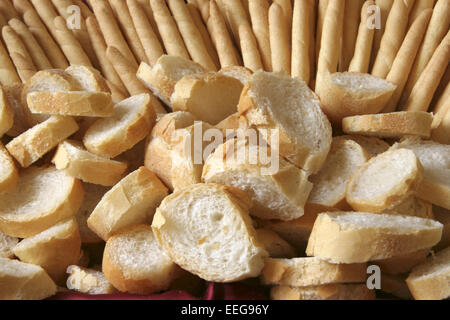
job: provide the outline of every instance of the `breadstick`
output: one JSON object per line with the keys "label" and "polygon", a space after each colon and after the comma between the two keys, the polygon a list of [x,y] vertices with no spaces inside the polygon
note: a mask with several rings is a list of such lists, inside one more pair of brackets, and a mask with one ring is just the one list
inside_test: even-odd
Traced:
{"label": "breadstick", "polygon": [[408,29],[409,29],[414,21],[418,18],[422,11],[429,9],[434,7],[436,0],[415,0],[415,3],[413,7],[409,16],[408,25]]}
{"label": "breadstick", "polygon": [[116,21],[112,10],[110,6],[106,0],[96,0],[91,2],[91,6],[97,19],[99,25],[105,40],[107,46],[113,46],[118,49],[125,58],[129,60],[132,65],[137,68],[138,66],[137,62],[133,54],[124,38]]}
{"label": "breadstick", "polygon": [[106,79],[118,88],[121,92],[127,93],[127,90],[118,74],[116,72],[114,68],[107,58],[106,54],[107,46],[102,34],[99,26],[95,16],[91,16],[86,19],[86,23],[88,32],[90,36],[91,42],[95,51],[101,67],[102,73]]}
{"label": "breadstick", "polygon": [[2,41],[0,41],[0,84],[3,86],[9,86],[21,83],[21,80],[9,55],[5,47],[4,46]]}
{"label": "breadstick", "polygon": [[151,8],[149,0],[137,0],[137,1],[139,4],[144,10],[151,25],[153,30],[157,37],[159,42],[162,43],[163,43],[162,39],[159,33],[158,29],[154,16],[152,8]]}
{"label": "breadstick", "polygon": [[7,24],[7,20],[6,19],[2,14],[0,11],[0,28],[1,28]]}
{"label": "breadstick", "polygon": [[449,62],[450,56],[450,30],[435,51],[432,57],[413,88],[407,101],[402,110],[413,111],[427,111],[428,109],[434,94],[439,84],[441,79],[445,72]]}
{"label": "breadstick", "polygon": [[294,3],[292,29],[292,54],[291,77],[300,77],[307,83],[309,83],[310,77],[310,54],[309,49],[312,30],[309,28],[311,27],[310,18],[311,6],[314,6],[314,2],[310,0],[295,0]]}
{"label": "breadstick", "polygon": [[208,0],[198,0],[196,1],[195,1],[200,11],[202,18],[206,24],[209,19],[210,15],[210,1]]}
{"label": "breadstick", "polygon": [[240,46],[241,46],[242,55],[245,68],[246,67],[254,72],[258,70],[263,69],[263,67],[256,40],[249,25],[250,24],[241,24],[239,28],[239,37],[241,42]]}
{"label": "breadstick", "polygon": [[30,10],[34,10],[34,8],[32,4],[31,4],[29,0],[12,0],[13,6],[20,16],[23,16],[26,11]]}
{"label": "breadstick", "polygon": [[134,26],[133,21],[128,8],[126,1],[122,0],[109,0],[112,9],[115,16],[118,21],[131,50],[133,52],[138,64],[142,61],[148,63],[148,60],[146,56],[145,51]]}
{"label": "breadstick", "polygon": [[386,78],[386,80],[397,85],[397,88],[383,110],[384,113],[394,112],[399,102],[405,85],[421,43],[426,31],[430,19],[432,14],[432,9],[423,10],[423,11],[411,26],[400,48],[389,73]]}
{"label": "breadstick", "polygon": [[177,24],[187,49],[193,61],[197,62],[208,70],[217,71],[217,68],[214,63],[207,50],[200,33],[195,24],[184,1],[182,0],[167,0],[171,11]]}
{"label": "breadstick", "polygon": [[[229,21],[232,32],[236,43],[240,44],[239,31],[241,25],[246,24],[249,26],[249,21],[247,15],[243,6],[240,0],[226,0],[225,3],[226,15]],[[247,33],[248,29],[243,33]]]}
{"label": "breadstick", "polygon": [[237,57],[237,53],[227,28],[225,22],[215,1],[216,0],[211,0],[210,5],[210,13],[209,18],[207,24],[208,30],[210,34],[218,54],[220,62],[222,68],[239,65]]}
{"label": "breadstick", "polygon": [[35,74],[37,70],[24,44],[20,38],[10,26],[8,24],[2,28],[2,35],[10,56],[16,68],[18,74],[22,81],[25,82]]}
{"label": "breadstick", "polygon": [[393,5],[387,20],[384,34],[381,40],[380,47],[376,57],[372,71],[372,75],[384,79],[387,75],[392,66],[392,64],[403,41],[406,34],[408,22],[408,16],[414,3],[414,0],[403,0],[399,1],[394,1]]}
{"label": "breadstick", "polygon": [[111,93],[112,99],[116,103],[121,101],[124,100],[129,97],[128,93],[124,93],[122,90],[112,83],[110,81],[106,80],[106,83]]}
{"label": "breadstick", "polygon": [[343,30],[342,49],[339,67],[340,72],[347,71],[355,50],[356,41],[360,19],[361,8],[359,0],[345,0],[345,6],[344,23]]}
{"label": "breadstick", "polygon": [[86,19],[89,17],[94,16],[94,14],[91,10],[83,1],[84,0],[74,0],[74,4],[80,7],[81,13],[83,18]]}
{"label": "breadstick", "polygon": [[445,90],[441,95],[435,106],[434,110],[434,119],[433,121],[431,138],[436,141],[443,144],[450,144],[450,83],[447,83]]}
{"label": "breadstick", "polygon": [[8,21],[15,18],[18,19],[20,19],[18,12],[16,10],[10,0],[1,0],[0,3],[0,11],[7,21]]}
{"label": "breadstick", "polygon": [[367,23],[369,16],[368,7],[375,5],[375,1],[366,1],[363,6],[361,13],[361,22],[360,24],[356,42],[354,55],[350,63],[348,70],[350,72],[368,73],[369,69],[370,60],[372,49],[373,41],[375,30],[367,27]]}
{"label": "breadstick", "polygon": [[293,10],[291,0],[273,0],[272,2],[277,4],[281,7],[283,14],[283,15],[287,21],[287,25],[289,30],[291,30],[292,24]]}
{"label": "breadstick", "polygon": [[171,15],[169,10],[166,4],[163,0],[150,0],[151,7],[153,11],[155,20],[157,24],[159,32],[163,41],[164,46],[166,51],[168,55],[174,55],[190,59],[189,53],[186,48],[176,23]]}
{"label": "breadstick", "polygon": [[375,61],[378,52],[380,47],[381,40],[385,30],[386,22],[393,4],[394,0],[376,0],[376,5],[379,9],[380,17],[380,29],[375,29],[375,31],[372,49],[370,68],[369,69],[371,70]]}
{"label": "breadstick", "polygon": [[425,68],[439,44],[445,36],[450,26],[450,2],[447,0],[438,0],[435,7],[425,36],[416,58],[403,94],[402,102],[406,102],[415,84]]}
{"label": "breadstick", "polygon": [[270,45],[271,49],[272,63],[273,71],[280,71],[284,70],[287,74],[291,74],[291,55],[289,39],[289,35],[288,26],[282,10],[281,6],[274,2],[270,7],[269,12],[269,23]]}
{"label": "breadstick", "polygon": [[315,73],[316,63],[316,55],[315,51],[316,45],[315,46],[316,40],[316,22],[317,16],[316,12],[317,8],[317,1],[314,0],[310,6],[309,5],[309,10],[310,10],[308,14],[310,25],[309,53],[310,69],[310,79],[309,83],[310,87],[313,87],[314,83],[312,77]]}
{"label": "breadstick", "polygon": [[249,0],[241,0],[242,6],[243,6],[248,18],[250,17],[249,6]]}
{"label": "breadstick", "polygon": [[265,71],[272,71],[272,67],[270,43],[269,24],[268,20],[269,4],[267,0],[249,0],[249,9],[252,27],[255,37],[257,41],[259,50],[264,67]]}
{"label": "breadstick", "polygon": [[320,51],[322,37],[322,33],[323,25],[329,0],[319,0],[318,2],[317,15],[316,38],[316,48],[315,52],[316,56],[316,64],[318,64],[318,60]]}
{"label": "breadstick", "polygon": [[54,20],[58,15],[50,0],[31,0],[31,2],[40,18],[54,38],[56,38],[55,34],[54,21]]}
{"label": "breadstick", "polygon": [[441,114],[442,110],[441,109],[443,104],[446,105],[441,100],[446,98],[443,97],[449,97],[450,91],[449,93],[450,73],[450,67],[447,67],[447,69],[443,77],[442,78],[433,98],[432,105],[432,109],[435,115],[436,116],[440,114]]}

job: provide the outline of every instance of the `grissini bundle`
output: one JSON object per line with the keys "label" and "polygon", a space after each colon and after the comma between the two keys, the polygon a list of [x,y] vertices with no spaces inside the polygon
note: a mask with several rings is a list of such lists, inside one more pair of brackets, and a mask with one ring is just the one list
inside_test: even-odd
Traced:
{"label": "grissini bundle", "polygon": [[259,50],[264,67],[264,70],[268,71],[272,71],[272,65],[270,43],[268,12],[269,12],[269,4],[267,0],[249,0],[249,10],[253,32],[257,41]]}

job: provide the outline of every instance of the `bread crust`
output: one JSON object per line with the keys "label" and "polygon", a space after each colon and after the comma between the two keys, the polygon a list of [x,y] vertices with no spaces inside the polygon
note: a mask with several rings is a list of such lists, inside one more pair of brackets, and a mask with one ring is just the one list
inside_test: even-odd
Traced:
{"label": "bread crust", "polygon": [[3,88],[3,87],[0,86],[0,137],[1,137],[13,127],[14,121],[14,112],[12,108],[11,107],[6,94]]}
{"label": "bread crust", "polygon": [[375,291],[368,289],[367,284],[331,284],[329,285],[306,287],[302,287],[276,286],[271,289],[271,299],[276,300],[375,300]]}
{"label": "bread crust", "polygon": [[0,180],[0,193],[3,192],[12,190],[17,184],[19,178],[19,174],[17,169],[12,158],[6,149],[0,141],[0,167],[2,172]]}

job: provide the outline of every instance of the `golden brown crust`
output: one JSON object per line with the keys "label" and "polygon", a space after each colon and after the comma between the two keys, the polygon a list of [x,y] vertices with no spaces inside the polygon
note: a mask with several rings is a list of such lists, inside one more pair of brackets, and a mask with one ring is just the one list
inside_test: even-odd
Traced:
{"label": "golden brown crust", "polygon": [[[3,178],[0,178],[0,192],[3,192],[11,190],[15,187],[19,178],[18,171],[13,160],[1,142],[0,143],[0,165],[2,172]],[[5,173],[7,174],[5,178]]]}

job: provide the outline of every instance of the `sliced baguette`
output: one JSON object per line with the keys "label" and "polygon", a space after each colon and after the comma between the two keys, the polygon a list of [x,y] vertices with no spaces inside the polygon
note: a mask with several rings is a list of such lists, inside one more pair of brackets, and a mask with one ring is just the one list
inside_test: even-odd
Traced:
{"label": "sliced baguette", "polygon": [[360,263],[385,259],[414,252],[434,246],[440,241],[443,227],[441,223],[428,219],[413,217],[357,212],[335,212],[333,213],[322,213],[317,218],[310,236],[306,252],[308,256],[314,256],[322,258],[334,263]]}
{"label": "sliced baguette", "polygon": [[14,256],[13,250],[15,246],[19,243],[19,238],[9,236],[1,232],[0,233],[0,258],[13,258]]}
{"label": "sliced baguette", "polygon": [[275,232],[268,229],[256,229],[257,237],[258,240],[263,246],[266,250],[271,258],[292,258],[297,255],[296,250],[293,246],[283,239]]}
{"label": "sliced baguette", "polygon": [[101,156],[113,158],[130,149],[149,134],[155,123],[156,115],[152,105],[152,101],[150,95],[146,94],[142,94],[133,96],[116,104],[114,108],[114,117],[97,120],[87,131],[83,139],[84,143],[88,151]]}
{"label": "sliced baguette", "polygon": [[12,108],[5,92],[5,91],[1,85],[0,88],[0,138],[12,128],[14,123],[14,112]]}
{"label": "sliced baguette", "polygon": [[84,191],[81,182],[73,178],[63,171],[60,171],[53,167],[45,168],[31,167],[22,171],[17,185],[15,189],[9,192],[0,194],[0,231],[12,236],[23,238],[30,237],[49,228],[59,221],[67,219],[75,215],[81,205],[84,195]]}
{"label": "sliced baguette", "polygon": [[3,88],[6,96],[8,100],[10,106],[14,113],[14,119],[13,124],[11,128],[6,134],[11,137],[15,137],[26,131],[30,126],[27,120],[22,106],[22,102],[21,98],[22,92],[24,85],[22,84],[17,84],[9,86],[4,86]]}
{"label": "sliced baguette", "polygon": [[435,248],[436,250],[440,250],[446,248],[450,246],[450,210],[443,208],[435,206],[433,207],[433,211],[436,220],[443,224],[444,228],[443,230],[443,234],[441,240],[437,246]]}
{"label": "sliced baguette", "polygon": [[70,117],[53,116],[29,129],[11,141],[6,146],[9,152],[20,164],[24,168],[28,167],[54,148],[61,142],[66,139],[78,130],[79,126],[74,119]]}
{"label": "sliced baguette", "polygon": [[14,161],[10,155],[1,142],[0,143],[0,193],[3,192],[12,190],[16,186],[19,176],[18,171],[14,163]]}
{"label": "sliced baguette", "polygon": [[251,70],[245,67],[241,66],[228,66],[230,67],[226,67],[219,70],[219,73],[239,80],[244,85],[246,84],[253,73]]}
{"label": "sliced baguette", "polygon": [[362,147],[373,157],[388,150],[390,146],[387,142],[383,140],[376,137],[371,137],[356,135],[347,135],[341,137],[343,138],[352,140],[356,142]]}
{"label": "sliced baguette", "polygon": [[264,259],[268,254],[256,238],[256,233],[252,225],[248,212],[250,201],[247,195],[238,189],[212,184],[198,184],[171,194],[165,199],[157,210],[152,225],[156,237],[168,255],[177,265],[207,281],[224,282],[231,282],[259,275],[264,265]]}
{"label": "sliced baguette", "polygon": [[376,261],[376,265],[380,267],[383,273],[388,274],[395,275],[404,274],[410,272],[415,266],[420,264],[426,261],[427,257],[430,252],[430,249],[424,249],[418,251],[397,256],[387,259],[380,260]]}
{"label": "sliced baguette", "polygon": [[68,276],[66,283],[67,289],[91,295],[108,294],[113,294],[118,291],[111,285],[102,272],[97,270],[80,267],[76,265],[70,265],[67,269]]}
{"label": "sliced baguette", "polygon": [[144,167],[141,167],[124,178],[104,195],[87,220],[89,228],[105,241],[115,233],[129,226],[144,223],[151,223],[155,210],[161,202],[168,194],[168,190],[153,172]]}
{"label": "sliced baguette", "polygon": [[279,73],[270,73],[259,71],[253,74],[244,88],[239,103],[238,110],[240,115],[244,115],[249,124],[260,130],[266,141],[271,141],[269,136],[272,132],[263,129],[279,130],[279,153],[289,161],[300,168],[315,174],[320,170],[329,152],[332,140],[332,131],[330,123],[320,107],[320,102],[318,98],[301,79],[295,78]]}
{"label": "sliced baguette", "polygon": [[65,72],[71,76],[78,84],[79,88],[84,91],[95,92],[101,92],[110,93],[108,85],[105,79],[100,72],[92,67],[80,65],[72,65],[65,69]]}
{"label": "sliced baguette", "polygon": [[382,213],[410,216],[420,217],[423,218],[434,219],[432,204],[423,200],[419,198],[414,195],[411,195],[398,204],[392,206],[388,208],[383,210]]}
{"label": "sliced baguette", "polygon": [[276,286],[271,289],[270,295],[272,300],[375,300],[375,292],[367,288],[366,284],[331,284],[322,286],[302,287]]}

